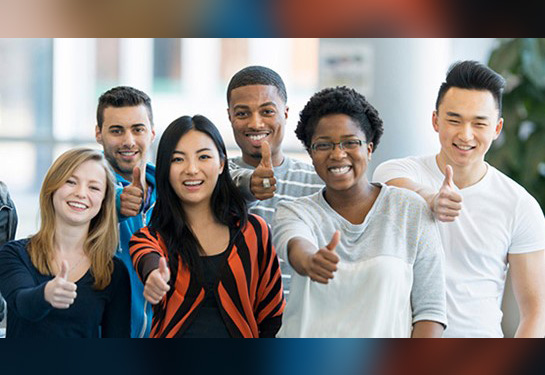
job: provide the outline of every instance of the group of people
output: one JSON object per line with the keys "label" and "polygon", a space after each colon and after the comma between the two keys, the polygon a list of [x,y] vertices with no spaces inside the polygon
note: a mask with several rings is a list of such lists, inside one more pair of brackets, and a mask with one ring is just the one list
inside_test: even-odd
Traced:
{"label": "group of people", "polygon": [[366,173],[385,128],[378,112],[360,93],[349,87],[325,88],[312,96],[301,112],[295,133],[309,154],[312,165],[288,157],[281,149],[289,110],[285,85],[277,73],[261,65],[246,67],[233,76],[227,88],[228,118],[243,156],[229,159],[218,127],[202,115],[178,117],[165,129],[159,142],[155,166],[146,159],[156,135],[150,98],[143,92],[127,86],[114,87],[98,98],[96,139],[104,151],[78,147],[64,153],[50,166],[40,193],[41,227],[31,238],[8,242],[0,249],[0,290],[8,305],[7,337],[470,337],[501,337],[501,303],[508,267],[520,313],[517,337],[545,337],[545,217],[536,200],[520,186],[483,160],[486,153],[503,128],[501,101],[505,79],[484,65],[470,60],[452,65],[438,95],[432,123],[442,145],[438,155],[391,160],[379,166],[370,180]]}

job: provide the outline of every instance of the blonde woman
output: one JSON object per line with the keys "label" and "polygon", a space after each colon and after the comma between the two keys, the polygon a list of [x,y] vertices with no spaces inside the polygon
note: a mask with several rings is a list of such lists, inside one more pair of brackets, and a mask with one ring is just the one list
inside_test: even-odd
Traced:
{"label": "blonde woman", "polygon": [[6,243],[0,250],[0,289],[8,304],[8,318],[6,336],[15,338],[32,337],[130,337],[130,287],[128,273],[124,265],[113,257],[118,244],[118,240],[113,177],[101,152],[86,148],[79,148],[65,152],[53,163],[44,180],[40,194],[41,227],[38,232],[30,238]]}

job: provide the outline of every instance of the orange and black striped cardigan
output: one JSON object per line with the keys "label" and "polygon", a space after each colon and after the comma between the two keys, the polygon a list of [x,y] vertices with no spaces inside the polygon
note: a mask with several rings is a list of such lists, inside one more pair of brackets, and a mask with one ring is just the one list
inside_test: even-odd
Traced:
{"label": "orange and black striped cardigan", "polygon": [[[281,275],[278,259],[272,243],[269,227],[261,217],[250,214],[247,225],[231,243],[230,247],[226,250],[227,264],[221,268],[215,293],[220,311],[228,330],[233,337],[274,337],[280,328],[285,301],[283,295]],[[196,276],[191,273],[187,267],[179,266],[169,282],[171,288],[162,301],[155,305],[150,336],[157,338],[179,337],[191,323],[205,295],[205,290]],[[130,242],[130,252],[134,266],[140,278],[144,283],[150,269],[156,268],[160,257],[164,257],[169,261],[165,243],[159,234],[145,226],[134,234]],[[179,256],[177,265],[183,265]]]}

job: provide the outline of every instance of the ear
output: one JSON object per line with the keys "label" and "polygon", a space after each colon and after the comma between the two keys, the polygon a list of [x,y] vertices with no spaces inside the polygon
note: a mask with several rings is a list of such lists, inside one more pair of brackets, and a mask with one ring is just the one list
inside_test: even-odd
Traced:
{"label": "ear", "polygon": [[103,144],[102,139],[102,135],[100,127],[97,124],[95,127],[95,138],[97,142],[98,143],[102,145]]}
{"label": "ear", "polygon": [[154,127],[152,124],[151,131],[152,138],[151,136],[151,142],[149,143],[153,143],[156,137],[156,132]]}
{"label": "ear", "polygon": [[286,106],[285,105],[284,116],[287,121],[288,118],[289,108],[290,107]]}
{"label": "ear", "polygon": [[499,136],[503,127],[504,119],[502,118],[501,117],[496,125],[494,139],[495,141]]}
{"label": "ear", "polygon": [[223,173],[226,161],[226,158],[222,158],[224,159],[221,159],[220,164],[220,169],[219,174],[222,174]]}
{"label": "ear", "polygon": [[432,116],[432,121],[433,127],[436,132],[439,132],[438,119],[438,114],[436,110],[434,110]]}
{"label": "ear", "polygon": [[369,142],[367,145],[368,159],[371,160],[373,151],[374,150],[374,146],[373,142]]}
{"label": "ear", "polygon": [[230,109],[228,106],[227,110],[228,118],[231,123],[232,123],[232,119]]}

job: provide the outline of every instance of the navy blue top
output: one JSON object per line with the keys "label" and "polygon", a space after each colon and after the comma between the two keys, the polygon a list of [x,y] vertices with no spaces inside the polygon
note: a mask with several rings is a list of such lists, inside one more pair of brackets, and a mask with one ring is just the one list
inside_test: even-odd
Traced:
{"label": "navy blue top", "polygon": [[228,331],[225,323],[221,315],[217,300],[214,291],[219,280],[219,273],[221,268],[224,264],[227,250],[219,254],[210,256],[201,256],[203,271],[203,285],[206,293],[203,301],[199,307],[193,320],[181,337],[186,338],[230,338],[231,336]]}
{"label": "navy blue top", "polygon": [[114,257],[114,269],[110,284],[103,290],[93,290],[94,279],[90,270],[76,282],[77,288],[77,296],[73,304],[67,309],[55,309],[44,299],[45,284],[55,277],[48,275],[42,275],[33,265],[27,251],[28,239],[7,242],[0,250],[0,290],[8,305],[6,338],[86,338],[109,337],[130,337],[130,307],[131,299],[129,275],[126,268],[120,260]]}

